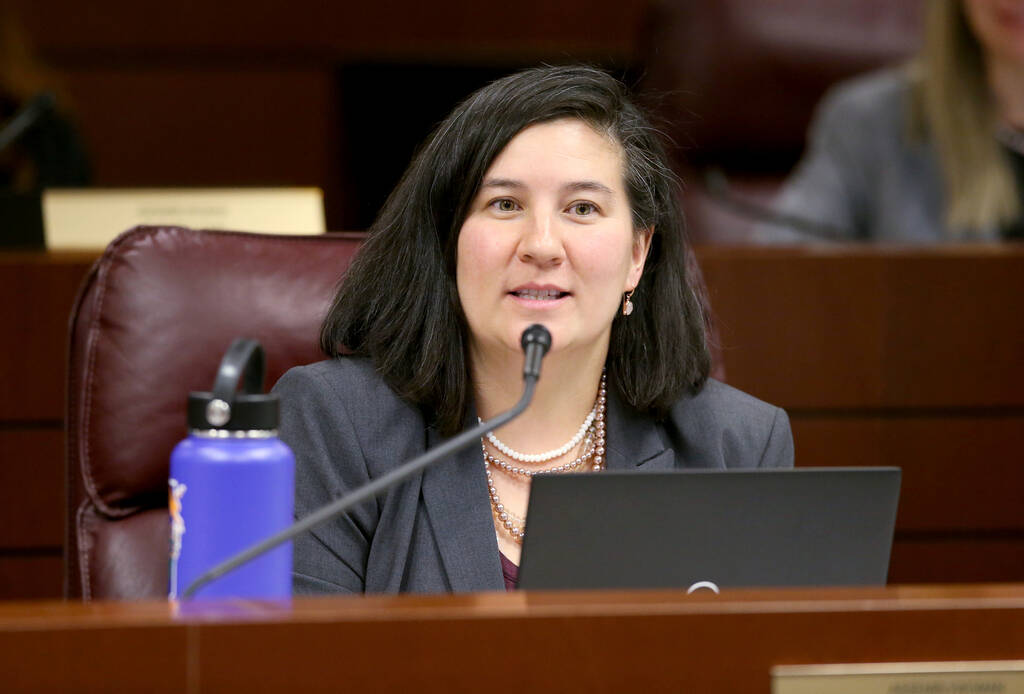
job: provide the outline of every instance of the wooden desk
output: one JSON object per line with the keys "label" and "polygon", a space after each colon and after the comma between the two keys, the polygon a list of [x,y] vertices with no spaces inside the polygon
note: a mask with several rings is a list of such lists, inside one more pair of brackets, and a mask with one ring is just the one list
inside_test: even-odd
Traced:
{"label": "wooden desk", "polygon": [[521,692],[636,692],[769,693],[771,666],[785,664],[1024,659],[1024,585],[972,586],[750,591],[687,596],[679,592],[494,594],[298,599],[292,607],[240,602],[207,606],[206,611],[187,616],[165,603],[11,603],[0,605],[0,668],[5,692],[66,691],[230,692],[297,691],[358,691],[477,692],[497,688]]}
{"label": "wooden desk", "polygon": [[[890,580],[896,582],[1024,581],[1024,513],[1021,509],[1024,469],[1024,325],[1020,317],[1024,286],[1024,246],[978,246],[931,249],[859,247],[826,249],[705,247],[698,250],[721,332],[724,359],[729,383],[788,409],[794,429],[798,465],[898,465],[904,468],[904,485]],[[5,390],[0,409],[0,598],[59,596],[63,512],[63,401],[67,318],[78,284],[88,271],[93,255],[0,253],[0,350],[0,378]]]}

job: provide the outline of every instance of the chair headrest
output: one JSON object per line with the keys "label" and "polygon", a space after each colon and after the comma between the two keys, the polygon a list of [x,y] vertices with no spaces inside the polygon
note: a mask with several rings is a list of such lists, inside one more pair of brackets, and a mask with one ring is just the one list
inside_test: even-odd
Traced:
{"label": "chair headrest", "polygon": [[116,238],[96,264],[72,314],[71,355],[68,404],[69,464],[78,465],[86,494],[100,511],[117,518],[159,499],[165,504],[169,453],[186,432],[186,404],[189,391],[210,389],[222,355],[236,336],[258,339],[267,352],[267,383],[272,384],[287,368],[323,358],[319,348],[319,327],[340,278],[358,248],[362,234],[291,236],[196,230],[174,227],[138,227]]}

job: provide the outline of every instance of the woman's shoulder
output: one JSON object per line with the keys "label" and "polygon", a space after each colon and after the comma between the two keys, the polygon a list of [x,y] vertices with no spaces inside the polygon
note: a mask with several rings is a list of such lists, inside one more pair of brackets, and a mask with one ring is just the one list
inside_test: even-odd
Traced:
{"label": "woman's shoulder", "polygon": [[784,410],[717,380],[709,379],[700,390],[677,401],[670,411],[671,424],[678,431],[689,450],[721,459],[725,467],[788,467],[793,465],[793,443],[788,417]]}
{"label": "woman's shoulder", "polygon": [[352,384],[365,383],[370,384],[376,381],[384,382],[376,372],[371,361],[365,358],[344,356],[293,367],[286,371],[275,386],[290,386],[293,382],[309,384],[318,383],[323,385],[334,384]]}
{"label": "woman's shoulder", "polygon": [[417,416],[416,410],[399,396],[378,373],[370,360],[356,357],[339,357],[289,369],[272,388],[281,398],[283,408],[336,413],[345,412],[348,417],[355,420],[368,420],[362,424],[402,415]]}
{"label": "woman's shoulder", "polygon": [[300,391],[308,395],[321,391],[356,388],[372,388],[379,382],[383,386],[383,381],[376,373],[368,359],[340,357],[293,367],[284,373],[273,387],[273,391],[283,394]]}
{"label": "woman's shoulder", "polygon": [[867,121],[902,129],[906,122],[905,113],[912,88],[912,75],[909,67],[891,67],[856,76],[831,86],[823,96],[818,107],[816,120],[827,122],[841,122],[845,127]]}
{"label": "woman's shoulder", "polygon": [[301,474],[320,480],[333,480],[336,475],[342,475],[348,481],[341,486],[354,487],[393,468],[397,463],[422,451],[426,441],[426,428],[421,412],[398,396],[377,373],[369,359],[341,357],[291,369],[282,376],[272,390],[280,396],[280,437],[294,449]]}
{"label": "woman's shoulder", "polygon": [[709,424],[713,421],[719,426],[746,426],[759,427],[768,426],[779,413],[786,414],[781,409],[736,388],[710,377],[700,390],[677,401],[672,409],[673,416],[683,421],[693,419]]}

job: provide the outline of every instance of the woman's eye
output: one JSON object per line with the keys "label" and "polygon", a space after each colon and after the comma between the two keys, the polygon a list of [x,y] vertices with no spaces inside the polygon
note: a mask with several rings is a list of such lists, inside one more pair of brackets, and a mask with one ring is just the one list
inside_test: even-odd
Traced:
{"label": "woman's eye", "polygon": [[585,202],[575,202],[569,208],[571,213],[577,216],[588,216],[592,214],[596,211],[596,207],[593,203]]}
{"label": "woman's eye", "polygon": [[493,202],[492,204],[499,212],[513,212],[517,210],[517,204],[512,199],[500,199]]}

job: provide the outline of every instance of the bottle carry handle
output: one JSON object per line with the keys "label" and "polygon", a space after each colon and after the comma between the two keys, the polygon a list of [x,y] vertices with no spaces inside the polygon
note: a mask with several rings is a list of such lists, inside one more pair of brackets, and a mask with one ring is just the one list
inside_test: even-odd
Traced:
{"label": "bottle carry handle", "polygon": [[259,342],[248,338],[236,338],[222,358],[213,388],[213,397],[233,406],[240,383],[242,394],[262,394],[265,372],[265,353]]}
{"label": "bottle carry handle", "polygon": [[276,429],[278,421],[278,397],[274,394],[264,394],[263,389],[266,367],[265,351],[258,341],[247,338],[236,338],[224,354],[219,365],[212,392],[190,392],[188,402],[188,425],[191,430],[227,429],[235,431],[271,431]]}

